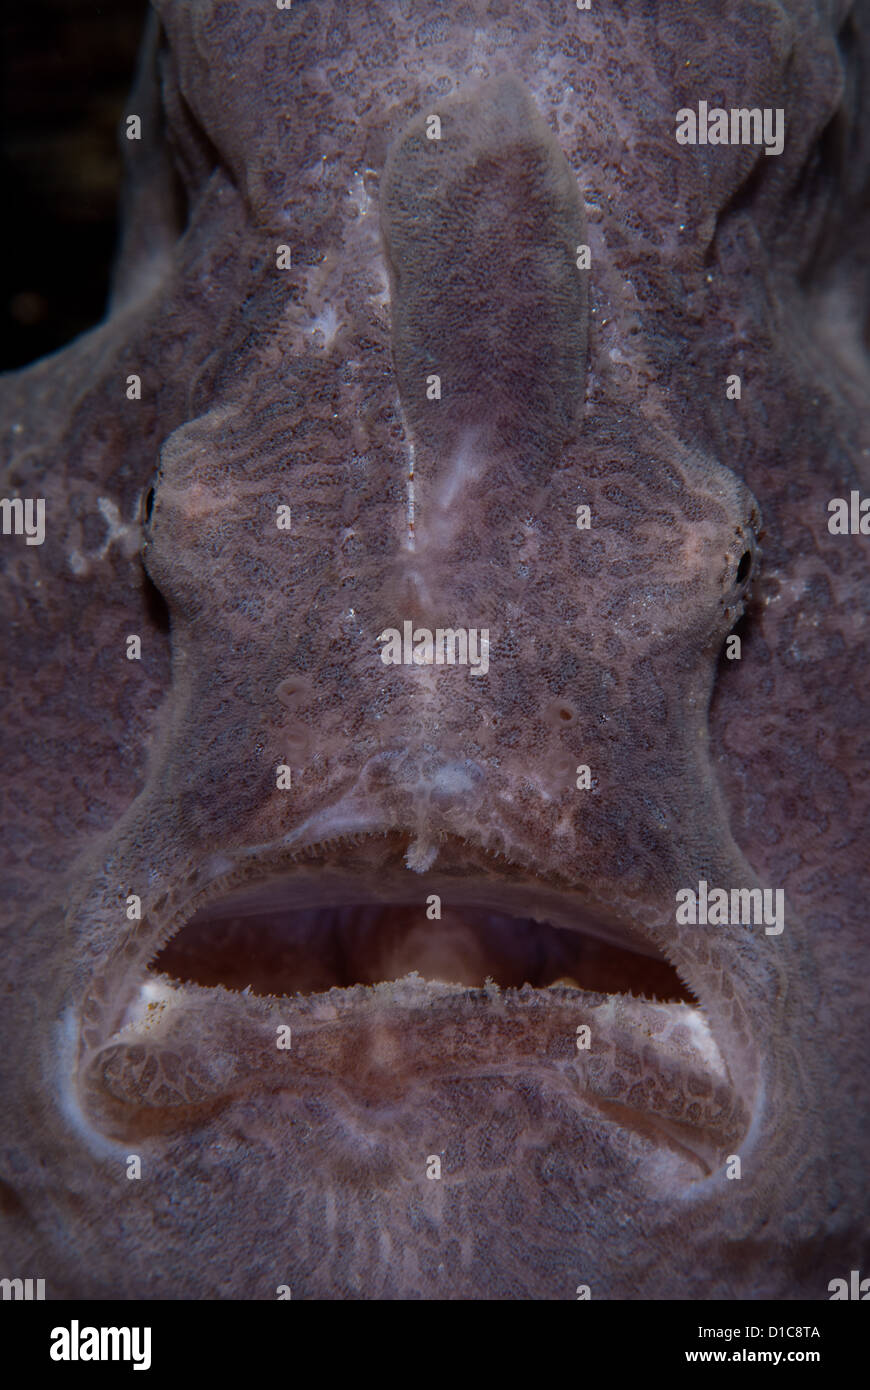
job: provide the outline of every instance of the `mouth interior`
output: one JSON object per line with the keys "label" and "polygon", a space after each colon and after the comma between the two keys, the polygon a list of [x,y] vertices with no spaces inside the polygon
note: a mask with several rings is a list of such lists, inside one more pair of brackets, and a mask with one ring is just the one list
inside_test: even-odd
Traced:
{"label": "mouth interior", "polygon": [[568,928],[471,903],[438,906],[418,900],[413,903],[350,902],[289,907],[273,901],[213,904],[199,911],[161,950],[150,968],[179,982],[270,996],[321,993],[331,989],[376,984],[417,972],[423,979],[480,988],[489,979],[502,988],[545,987],[556,984],[609,994],[631,994],[665,1002],[698,1003],[668,961],[645,944],[640,950],[575,926]]}

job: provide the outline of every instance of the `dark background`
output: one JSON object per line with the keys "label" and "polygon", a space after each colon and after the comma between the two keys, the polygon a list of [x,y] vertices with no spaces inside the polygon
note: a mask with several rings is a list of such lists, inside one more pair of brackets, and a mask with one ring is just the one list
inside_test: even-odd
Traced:
{"label": "dark background", "polygon": [[148,5],[146,0],[7,0],[2,16],[2,68],[0,72],[0,150],[6,247],[0,283],[3,317],[0,335],[0,371],[21,366],[62,346],[104,317],[118,228],[117,209],[121,170],[119,134]]}

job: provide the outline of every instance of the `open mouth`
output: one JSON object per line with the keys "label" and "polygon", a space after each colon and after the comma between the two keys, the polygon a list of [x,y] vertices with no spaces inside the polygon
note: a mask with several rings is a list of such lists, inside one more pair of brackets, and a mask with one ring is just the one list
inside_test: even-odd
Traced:
{"label": "open mouth", "polygon": [[412,874],[398,861],[373,863],[356,843],[329,856],[216,879],[153,937],[133,970],[128,948],[123,979],[115,989],[103,988],[99,1024],[92,1001],[81,1070],[109,1128],[129,1132],[133,1117],[149,1116],[148,1124],[176,1122],[245,1093],[319,1093],[332,1086],[377,1104],[400,1102],[427,1080],[492,1075],[508,1078],[531,1074],[564,1093],[593,1120],[629,1129],[707,1173],[747,1128],[748,1118],[701,1005],[647,933],[583,897],[492,865],[456,859],[449,872]]}
{"label": "open mouth", "polygon": [[178,982],[250,992],[264,996],[289,996],[384,983],[416,972],[425,981],[482,988],[488,980],[503,989],[544,988],[557,984],[595,992],[641,995],[651,999],[697,1004],[673,967],[660,954],[641,953],[636,942],[618,941],[597,922],[598,931],[563,927],[498,907],[447,899],[444,893],[432,892],[411,902],[356,901],[297,906],[280,883],[252,894],[232,895],[200,910],[157,954],[151,969]]}

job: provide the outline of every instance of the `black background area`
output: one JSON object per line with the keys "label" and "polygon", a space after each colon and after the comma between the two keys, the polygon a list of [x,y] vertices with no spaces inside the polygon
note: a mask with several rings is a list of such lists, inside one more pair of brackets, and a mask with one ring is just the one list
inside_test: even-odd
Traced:
{"label": "black background area", "polygon": [[86,0],[17,0],[2,7],[2,170],[5,212],[2,294],[3,329],[0,338],[0,369],[6,370],[26,364],[61,347],[102,319],[106,308],[111,267],[118,236],[117,212],[121,172],[119,135],[148,6],[147,0],[109,0],[99,5]]}

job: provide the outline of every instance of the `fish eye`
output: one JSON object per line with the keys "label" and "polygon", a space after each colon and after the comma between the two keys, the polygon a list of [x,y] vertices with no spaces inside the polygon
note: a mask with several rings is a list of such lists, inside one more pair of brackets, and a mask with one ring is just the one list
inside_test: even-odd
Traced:
{"label": "fish eye", "polygon": [[141,496],[140,505],[140,514],[142,525],[147,527],[152,520],[160,476],[159,470],[155,470]]}

